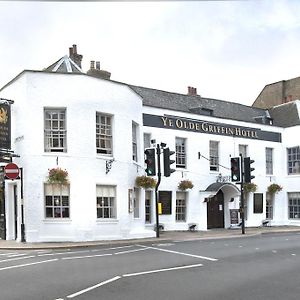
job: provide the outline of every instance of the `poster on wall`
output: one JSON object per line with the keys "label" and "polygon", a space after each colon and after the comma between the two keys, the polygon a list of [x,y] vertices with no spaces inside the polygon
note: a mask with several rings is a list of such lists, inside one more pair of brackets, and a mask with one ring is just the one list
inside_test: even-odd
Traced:
{"label": "poster on wall", "polygon": [[5,103],[0,103],[0,149],[10,150],[11,148],[11,109],[9,104]]}

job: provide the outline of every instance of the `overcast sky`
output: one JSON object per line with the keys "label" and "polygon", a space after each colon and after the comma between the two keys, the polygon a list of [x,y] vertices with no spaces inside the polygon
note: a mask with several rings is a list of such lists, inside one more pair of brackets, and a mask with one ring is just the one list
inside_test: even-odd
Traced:
{"label": "overcast sky", "polygon": [[68,53],[68,48],[77,43],[78,53],[83,55],[83,70],[87,72],[91,60],[100,60],[102,69],[112,72],[111,79],[131,84],[185,94],[188,86],[196,87],[200,96],[225,100],[251,105],[265,85],[274,82],[300,76],[300,0],[249,0],[247,1],[146,1],[125,2],[28,2],[0,1],[0,83],[1,87],[25,69],[40,70],[50,65]]}

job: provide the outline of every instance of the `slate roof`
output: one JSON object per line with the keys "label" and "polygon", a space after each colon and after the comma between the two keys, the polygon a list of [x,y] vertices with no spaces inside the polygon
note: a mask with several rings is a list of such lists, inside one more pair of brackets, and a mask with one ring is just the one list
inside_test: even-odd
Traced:
{"label": "slate roof", "polygon": [[248,106],[237,103],[214,99],[208,98],[203,98],[199,95],[193,96],[169,92],[148,88],[137,86],[129,85],[134,91],[142,97],[144,105],[154,107],[202,115],[209,115],[220,118],[255,123],[263,123],[262,119],[269,117],[268,110]]}
{"label": "slate roof", "polygon": [[285,127],[290,127],[298,125],[300,125],[300,115],[299,117],[300,109],[300,100],[297,100],[290,102],[280,105],[273,107],[269,109],[270,115],[273,118],[275,127],[276,126]]}

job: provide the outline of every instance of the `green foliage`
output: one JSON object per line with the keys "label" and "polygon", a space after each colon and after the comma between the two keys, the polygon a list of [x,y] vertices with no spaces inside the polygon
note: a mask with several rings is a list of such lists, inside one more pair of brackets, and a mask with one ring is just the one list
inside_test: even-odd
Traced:
{"label": "green foliage", "polygon": [[68,173],[67,171],[62,169],[58,167],[59,168],[53,168],[49,170],[48,177],[48,183],[61,184],[67,184],[69,183],[68,178]]}
{"label": "green foliage", "polygon": [[243,188],[244,188],[244,192],[247,193],[253,192],[252,193],[256,192],[257,188],[257,185],[254,183],[244,183]]}
{"label": "green foliage", "polygon": [[179,183],[178,188],[179,190],[183,190],[192,189],[194,186],[192,182],[193,181],[187,180],[183,180]]}
{"label": "green foliage", "polygon": [[138,176],[136,179],[136,185],[139,187],[143,187],[141,188],[148,189],[155,188],[157,182],[154,178],[146,176]]}
{"label": "green foliage", "polygon": [[278,192],[282,190],[283,187],[277,184],[274,183],[269,186],[268,187],[268,192],[273,194]]}

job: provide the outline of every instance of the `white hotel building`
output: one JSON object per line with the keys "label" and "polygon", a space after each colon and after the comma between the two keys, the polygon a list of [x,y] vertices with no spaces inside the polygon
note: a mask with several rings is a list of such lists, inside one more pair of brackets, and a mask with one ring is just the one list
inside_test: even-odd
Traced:
{"label": "white hotel building", "polygon": [[[11,149],[19,156],[12,159],[23,171],[23,180],[5,180],[4,198],[1,205],[3,214],[2,237],[21,241],[21,224],[24,224],[26,242],[59,241],[91,241],[151,237],[155,236],[155,194],[153,189],[145,190],[135,185],[136,176],[145,175],[144,148],[150,147],[150,141],[155,139],[157,144],[164,143],[176,153],[175,172],[169,177],[162,177],[159,189],[159,200],[162,204],[162,212],[158,221],[164,225],[164,230],[188,230],[190,224],[196,224],[196,230],[237,227],[240,222],[240,185],[230,182],[230,158],[242,155],[251,157],[255,169],[253,182],[257,185],[257,191],[245,194],[245,207],[246,227],[261,226],[263,221],[268,220],[270,226],[291,225],[300,225],[300,101],[296,100],[270,109],[262,109],[199,96],[194,88],[190,88],[187,95],[134,86],[110,80],[110,73],[100,70],[99,63],[92,63],[87,75],[80,69],[82,56],[78,55],[75,44],[68,55],[42,71],[25,70],[0,89],[0,98],[13,100],[11,107]],[[68,172],[68,185],[49,184],[47,180],[49,169],[60,167]],[[184,191],[178,190],[178,183],[185,179],[192,181],[194,188]],[[268,193],[268,188],[273,182],[282,186],[282,190],[274,194]]]}

